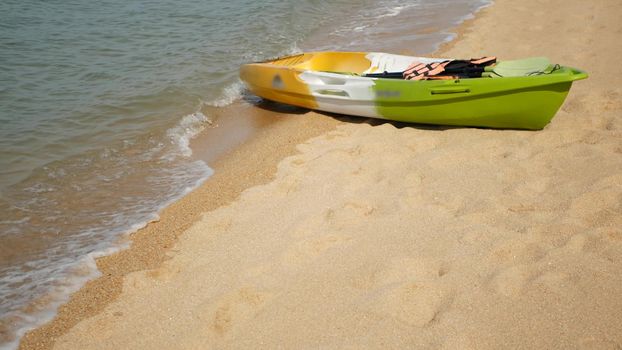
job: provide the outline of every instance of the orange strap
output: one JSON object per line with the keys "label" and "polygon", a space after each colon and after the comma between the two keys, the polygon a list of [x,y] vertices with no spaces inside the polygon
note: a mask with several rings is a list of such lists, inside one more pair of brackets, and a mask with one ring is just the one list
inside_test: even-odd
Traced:
{"label": "orange strap", "polygon": [[496,62],[496,59],[498,59],[494,56],[486,56],[476,59],[471,59],[470,61],[471,63],[476,65],[480,65],[491,62],[492,63]]}
{"label": "orange strap", "polygon": [[418,62],[414,62],[407,67],[403,74],[404,79],[409,80],[421,80],[425,79],[430,76],[434,76],[439,74],[443,72],[445,66],[451,61],[447,61],[439,62],[435,62],[428,64]]}

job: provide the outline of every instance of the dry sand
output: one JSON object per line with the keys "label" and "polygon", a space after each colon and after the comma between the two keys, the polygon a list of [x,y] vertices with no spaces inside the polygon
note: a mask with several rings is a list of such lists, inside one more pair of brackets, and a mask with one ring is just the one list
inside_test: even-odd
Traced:
{"label": "dry sand", "polygon": [[[102,306],[57,339],[56,349],[249,348],[434,348],[457,349],[534,348],[573,348],[618,349],[622,347],[622,93],[620,86],[622,47],[616,43],[622,32],[622,3],[618,1],[499,1],[481,13],[444,55],[464,58],[493,54],[505,59],[544,54],[556,62],[589,70],[591,77],[574,85],[567,101],[548,127],[538,132],[463,128],[438,129],[345,123],[297,146],[299,152],[280,161],[274,181],[246,189],[236,201],[210,211],[200,207],[183,220],[200,217],[178,240],[165,263],[125,275],[119,297]],[[319,116],[318,130],[331,129],[337,122]],[[23,343],[33,348],[38,342],[35,335]],[[288,153],[282,144],[275,157]]]}

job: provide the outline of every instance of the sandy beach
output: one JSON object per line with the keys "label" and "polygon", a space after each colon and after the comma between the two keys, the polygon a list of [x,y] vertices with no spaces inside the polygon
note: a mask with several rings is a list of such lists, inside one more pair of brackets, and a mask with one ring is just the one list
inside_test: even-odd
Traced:
{"label": "sandy beach", "polygon": [[[278,120],[263,126],[250,140],[214,162],[215,175],[201,187],[163,211],[160,220],[132,235],[132,248],[97,261],[103,275],[75,293],[54,321],[25,335],[20,349],[51,349],[358,348],[418,348],[451,349],[544,348],[618,349],[622,347],[622,141],[622,69],[619,65],[622,3],[611,0],[584,1],[498,0],[459,28],[459,36],[436,54],[463,58],[495,55],[502,59],[547,55],[555,63],[587,69],[591,78],[575,83],[564,105],[544,131],[528,131],[425,127],[334,117],[313,112],[281,114],[266,110]],[[257,108],[248,104],[235,115],[253,114]]]}

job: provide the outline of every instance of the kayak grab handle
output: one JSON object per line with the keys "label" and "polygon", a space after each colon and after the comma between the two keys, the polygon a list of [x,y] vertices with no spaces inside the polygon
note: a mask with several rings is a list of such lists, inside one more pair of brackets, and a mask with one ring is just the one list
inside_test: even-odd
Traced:
{"label": "kayak grab handle", "polygon": [[431,88],[430,91],[432,95],[440,94],[444,94],[465,93],[469,93],[470,91],[471,90],[467,87],[461,86],[442,86],[444,87],[439,87]]}
{"label": "kayak grab handle", "polygon": [[316,90],[316,94],[317,93],[321,95],[325,95],[338,96],[349,97],[349,95],[347,91],[339,89],[319,89],[321,90]]}

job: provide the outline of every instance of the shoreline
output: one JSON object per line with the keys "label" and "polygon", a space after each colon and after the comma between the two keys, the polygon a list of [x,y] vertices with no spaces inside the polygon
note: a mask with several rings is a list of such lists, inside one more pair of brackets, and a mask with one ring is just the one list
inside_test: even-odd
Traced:
{"label": "shoreline", "polygon": [[[53,320],[27,332],[20,340],[19,349],[51,349],[55,339],[65,333],[77,323],[99,313],[120,295],[124,276],[136,271],[143,271],[156,268],[170,258],[166,255],[172,248],[180,235],[195,222],[200,219],[201,214],[234,201],[242,191],[253,186],[269,182],[275,176],[277,163],[286,157],[297,153],[296,145],[316,136],[334,129],[338,125],[344,123],[333,117],[312,111],[305,112],[297,119],[298,110],[294,108],[295,114],[287,114],[291,107],[281,106],[283,110],[259,112],[254,118],[244,114],[247,119],[244,123],[251,128],[253,123],[261,125],[252,131],[252,136],[238,144],[232,143],[229,148],[221,148],[215,151],[199,153],[196,157],[208,163],[214,171],[213,175],[202,185],[164,209],[159,215],[160,219],[129,235],[130,247],[110,255],[97,258],[96,263],[101,276],[88,282],[70,297],[66,303],[62,304]],[[269,139],[277,139],[285,135],[286,144],[278,146],[279,153],[265,152],[269,159],[255,159],[253,164],[265,170],[260,173],[245,174],[245,181],[232,182],[229,176],[233,177],[230,172],[235,172],[235,162],[243,162],[253,158],[251,154],[255,143],[270,143]],[[479,9],[473,16],[451,30],[456,33],[455,39],[439,44],[439,52],[450,47],[482,12],[495,5],[491,4]],[[199,135],[197,139],[191,140],[191,147],[195,150],[214,143],[205,135]],[[235,105],[224,107],[238,111],[256,107],[234,102]],[[230,130],[237,123],[229,118],[224,122]],[[201,202],[199,213],[187,208]],[[221,184],[227,186],[225,193],[218,193]],[[307,130],[309,121],[318,124]],[[353,122],[364,122],[365,119],[355,118]],[[289,130],[299,130],[290,134]],[[222,115],[231,115],[222,111]],[[379,124],[383,121],[371,121]],[[271,128],[279,131],[270,132]]]}
{"label": "shoreline", "polygon": [[[269,182],[274,175],[278,161],[285,157],[295,153],[295,146],[310,138],[321,134],[334,128],[338,121],[330,117],[318,114],[312,116],[280,115],[274,114],[277,121],[255,131],[252,137],[240,145],[214,159],[213,168],[216,172],[204,184],[164,209],[160,214],[160,219],[129,235],[130,247],[110,255],[95,259],[101,276],[88,282],[79,290],[71,295],[70,300],[59,308],[56,316],[52,321],[26,333],[20,341],[19,349],[51,349],[55,339],[66,332],[77,323],[99,313],[120,295],[124,277],[133,272],[155,269],[168,259],[178,237],[206,212],[233,202],[246,188]],[[292,128],[304,131],[294,134],[287,132]],[[259,154],[255,150],[271,148],[273,145],[275,150],[267,150]]]}
{"label": "shoreline", "polygon": [[[211,166],[217,171],[204,185],[162,211],[159,222],[153,223],[131,235],[132,246],[128,249],[96,261],[103,276],[88,283],[78,292],[74,294],[69,302],[61,307],[54,321],[28,333],[22,340],[19,348],[50,348],[55,338],[65,334],[73,325],[94,315],[98,315],[120,295],[125,276],[132,272],[159,269],[165,261],[169,260],[179,237],[201,219],[202,214],[237,201],[244,190],[257,185],[269,183],[276,177],[277,164],[286,157],[297,154],[296,145],[335,129],[339,125],[350,125],[332,117],[312,112],[301,115],[289,115],[281,119],[279,113],[273,116],[281,120],[259,129],[247,142],[220,158]],[[589,109],[580,105],[586,101],[587,87],[594,87],[596,83],[589,80],[589,84],[579,89],[581,94],[574,93],[553,121],[554,129],[544,131],[540,134],[530,134],[509,131],[505,133],[509,140],[524,138],[537,143],[545,143],[544,137],[570,138],[571,143],[599,144],[605,138],[596,131],[591,135],[562,134],[573,128],[577,121],[584,120],[577,116],[577,112],[588,113]],[[484,48],[484,38],[495,43],[502,38],[503,30],[492,34],[473,31],[473,27],[488,25],[493,16],[486,16],[490,12],[502,14],[496,3],[481,10],[473,18],[462,23],[454,40],[441,46],[437,54],[476,55]],[[518,45],[514,47],[496,47],[496,55],[516,56],[525,51],[542,49],[544,43],[535,42],[531,48]],[[514,295],[519,278],[508,273],[496,281],[504,292]],[[593,117],[587,120],[591,128],[604,127],[609,130],[616,130],[615,122],[609,119]],[[567,243],[566,238],[555,237],[569,250],[582,248],[585,244],[576,241],[589,239],[584,238],[570,237]],[[564,64],[581,64],[581,59],[559,51],[555,60],[564,60]],[[529,212],[529,206],[517,202],[513,212]],[[546,184],[530,183],[526,190],[541,190]],[[604,236],[609,235],[615,241],[620,233],[606,231]],[[557,275],[542,283],[556,284]],[[475,241],[480,238],[467,235],[463,239]],[[457,338],[450,340],[457,346],[462,340]],[[595,102],[588,106],[594,111],[597,107]],[[521,7],[520,12],[527,13],[529,8]],[[447,272],[447,267],[440,266],[439,271]],[[596,73],[591,80],[604,76]],[[533,273],[519,270],[519,275]],[[610,252],[614,261],[619,255]],[[583,212],[577,212],[578,217],[584,218]],[[492,135],[484,130],[476,133]],[[616,110],[615,101],[609,110]],[[464,37],[477,38],[467,42]],[[458,136],[465,137],[457,130]],[[613,321],[612,327],[619,326]],[[312,127],[307,129],[311,121]],[[580,5],[573,4],[580,9]]]}
{"label": "shoreline", "polygon": [[[307,140],[333,130],[345,120],[349,122],[381,124],[385,121],[343,116],[337,117],[312,111],[308,111],[283,105],[277,106],[269,105],[268,110],[238,101],[218,113],[229,117],[222,122],[228,130],[243,124],[249,133],[236,133],[236,141],[227,140],[229,147],[218,146],[215,151],[208,148],[215,145],[215,141],[224,139],[223,135],[215,139],[209,140],[210,128],[191,141],[191,148],[197,153],[194,157],[207,162],[214,171],[213,175],[203,184],[167,207],[159,213],[159,220],[152,222],[121,240],[130,241],[129,248],[96,259],[96,264],[101,276],[89,281],[69,297],[68,301],[61,305],[51,321],[26,332],[19,342],[19,349],[51,349],[56,339],[66,333],[79,322],[100,313],[121,294],[124,277],[134,272],[151,270],[157,268],[170,258],[170,253],[179,237],[205,213],[235,201],[245,189],[271,181],[276,174],[276,165],[284,158],[298,153],[296,146]],[[478,8],[472,18],[463,19],[461,23],[450,30],[456,34],[453,39],[439,44],[436,52],[442,52],[446,48],[450,48],[483,12],[493,7],[493,3]],[[231,180],[240,169],[235,163],[246,163],[249,169],[263,169],[259,172],[243,170],[243,180]],[[278,152],[265,151],[260,158],[253,154],[258,145],[260,149],[275,145]],[[245,120],[241,122],[231,120],[231,114],[241,115]],[[198,211],[188,207],[200,207]],[[225,110],[232,110],[237,113],[229,113]],[[210,150],[201,152],[201,148]],[[284,140],[278,143],[273,140]]]}

